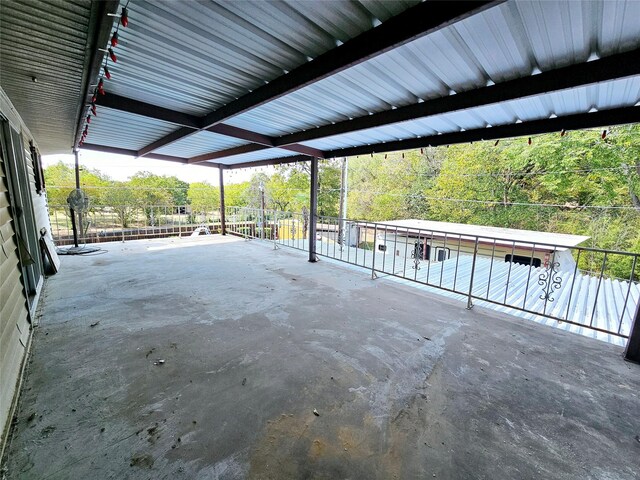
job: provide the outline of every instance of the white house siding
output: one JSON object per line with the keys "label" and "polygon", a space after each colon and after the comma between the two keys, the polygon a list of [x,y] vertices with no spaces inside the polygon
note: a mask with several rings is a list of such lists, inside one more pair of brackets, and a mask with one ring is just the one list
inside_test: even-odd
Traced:
{"label": "white house siding", "polygon": [[8,417],[13,400],[30,333],[28,303],[19,262],[17,242],[12,214],[10,207],[4,160],[0,164],[0,315],[0,386],[0,430],[4,433],[9,421]]}
{"label": "white house siding", "polygon": [[[38,241],[40,228],[46,228],[49,235],[51,231],[47,208],[46,193],[36,191],[33,161],[29,149],[30,133],[0,87],[0,119],[3,124],[0,129],[3,146],[0,162],[0,380],[0,445],[4,445],[10,422],[10,417],[17,394],[17,389],[28,349],[31,332],[31,319],[34,315],[41,289],[44,282],[42,257]],[[31,288],[21,263],[17,232],[20,228],[15,213],[16,202],[21,202],[10,191],[11,180],[19,182],[26,204],[20,205],[23,212],[30,211],[25,220],[28,230],[23,242],[36,263],[30,268]],[[9,173],[14,155],[22,172]]]}

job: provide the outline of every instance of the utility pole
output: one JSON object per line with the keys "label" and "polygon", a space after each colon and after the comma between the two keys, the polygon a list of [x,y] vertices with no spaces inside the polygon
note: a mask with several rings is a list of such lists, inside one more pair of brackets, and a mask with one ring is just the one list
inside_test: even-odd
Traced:
{"label": "utility pole", "polygon": [[260,181],[259,190],[260,188],[261,208],[261,229],[260,238],[264,240],[265,236],[264,234],[265,232],[265,190],[263,181]]}
{"label": "utility pole", "polygon": [[341,162],[341,183],[340,192],[339,215],[339,219],[338,242],[341,248],[344,246],[346,234],[345,233],[347,213],[347,176],[348,162],[347,157],[344,157]]}

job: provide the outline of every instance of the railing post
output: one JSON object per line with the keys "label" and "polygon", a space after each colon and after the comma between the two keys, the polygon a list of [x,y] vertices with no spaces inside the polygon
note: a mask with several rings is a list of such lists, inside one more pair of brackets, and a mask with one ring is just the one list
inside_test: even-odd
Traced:
{"label": "railing post", "polygon": [[222,235],[226,235],[225,199],[224,188],[223,167],[219,165],[219,176],[220,198],[220,211],[221,233]]}
{"label": "railing post", "polygon": [[637,305],[634,319],[631,326],[630,332],[625,351],[625,360],[631,361],[636,363],[640,363],[640,299]]}
{"label": "railing post", "polygon": [[472,299],[472,295],[473,283],[475,271],[476,262],[478,250],[478,246],[479,240],[476,236],[474,247],[474,251],[471,271],[470,278],[470,282],[467,301],[467,310],[471,310],[473,306]]}
{"label": "railing post", "polygon": [[[372,265],[371,276],[372,280],[376,278],[377,278],[375,271],[376,247],[375,249],[375,246],[377,238],[377,224],[374,224],[374,237],[372,253]],[[365,243],[366,245],[366,241],[365,239]]]}

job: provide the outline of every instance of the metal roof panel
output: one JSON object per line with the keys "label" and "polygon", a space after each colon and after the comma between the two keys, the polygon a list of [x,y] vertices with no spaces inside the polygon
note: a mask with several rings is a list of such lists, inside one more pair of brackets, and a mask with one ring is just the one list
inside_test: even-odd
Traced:
{"label": "metal roof panel", "polygon": [[234,156],[232,157],[217,159],[213,162],[228,165],[233,165],[248,162],[254,162],[271,159],[295,156],[299,155],[298,153],[281,149],[275,148],[273,149],[267,149]]}
{"label": "metal roof panel", "polygon": [[101,107],[98,113],[89,126],[89,133],[87,137],[87,143],[109,146],[117,145],[118,148],[138,150],[147,144],[174,130],[176,126],[170,123],[130,114],[104,107]]}
{"label": "metal roof panel", "polygon": [[[7,95],[34,136],[42,154],[70,152],[74,141],[73,137],[76,127],[77,116],[82,100],[80,96],[91,7],[91,2],[35,2],[28,0],[2,0],[0,4],[0,85]],[[32,77],[37,78],[37,83],[32,81]]]}
{"label": "metal roof panel", "polygon": [[187,137],[186,137],[174,143],[157,150],[156,153],[188,158],[207,153],[226,149],[245,144],[243,140],[221,135],[207,131],[202,131]]}

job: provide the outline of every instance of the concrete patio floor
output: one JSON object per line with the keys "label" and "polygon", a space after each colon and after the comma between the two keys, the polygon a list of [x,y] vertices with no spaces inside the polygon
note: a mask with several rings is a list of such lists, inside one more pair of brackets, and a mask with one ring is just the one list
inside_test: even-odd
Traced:
{"label": "concrete patio floor", "polygon": [[640,366],[624,362],[619,347],[480,308],[468,311],[459,303],[384,279],[371,280],[367,271],[360,272],[325,261],[310,265],[304,253],[229,237],[212,236],[195,239],[166,239],[100,245],[110,251],[100,256],[64,257],[61,272],[47,281],[12,436],[5,452],[4,479],[416,479],[637,479],[640,471]]}

